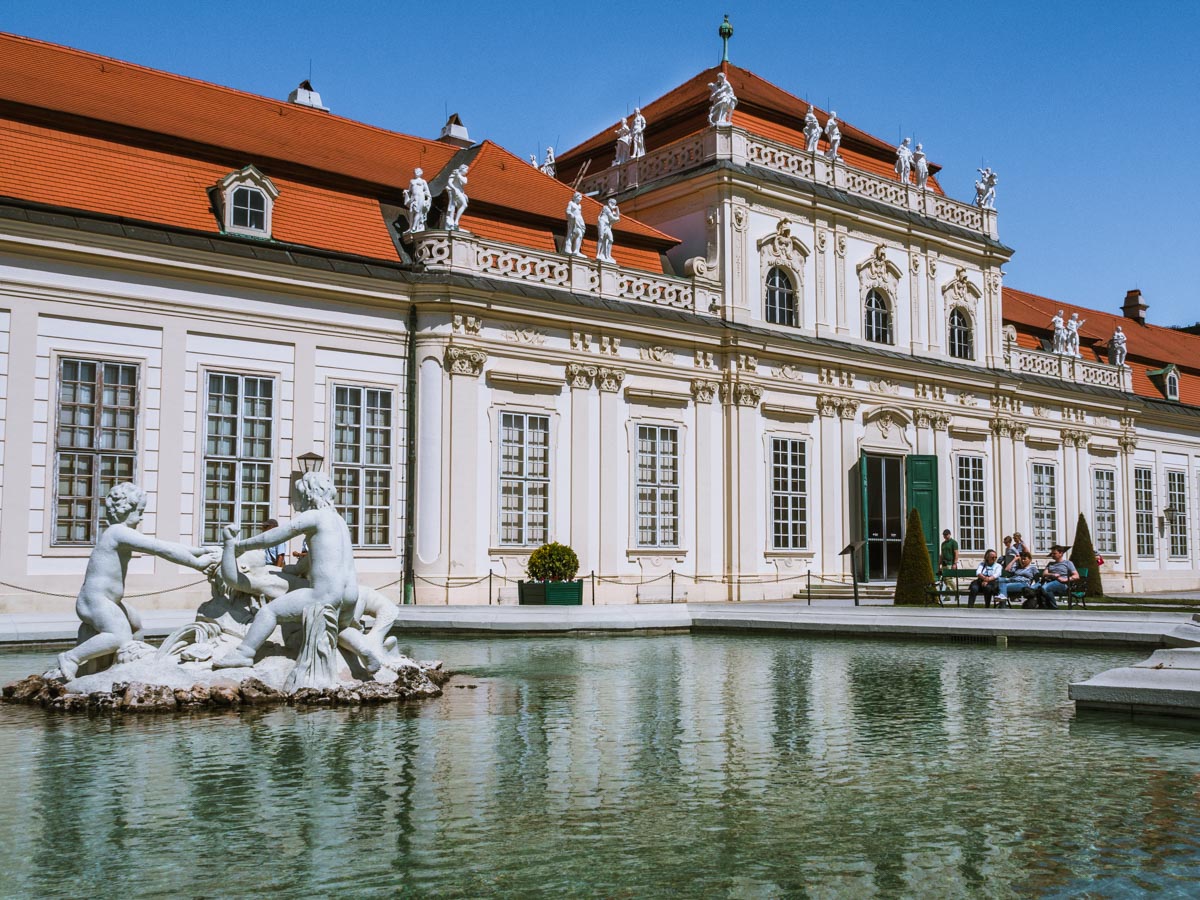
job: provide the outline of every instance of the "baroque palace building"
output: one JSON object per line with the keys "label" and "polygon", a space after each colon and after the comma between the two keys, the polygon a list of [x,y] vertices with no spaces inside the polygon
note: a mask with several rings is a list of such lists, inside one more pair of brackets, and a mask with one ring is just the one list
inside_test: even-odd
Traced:
{"label": "baroque palace building", "polygon": [[[995,209],[949,198],[930,164],[924,186],[896,177],[897,147],[813,109],[819,140],[799,98],[726,61],[643,107],[631,160],[614,164],[617,124],[559,156],[554,178],[490,142],[474,143],[454,116],[436,141],[390,132],[334,116],[305,83],[285,103],[21,37],[0,35],[0,613],[70,609],[113,483],[133,479],[151,495],[144,530],[162,539],[213,544],[228,521],[249,529],[290,514],[289,491],[299,469],[322,464],[335,480],[364,583],[398,592],[407,580],[421,603],[508,601],[532,548],[552,539],[574,546],[601,602],[789,597],[811,574],[845,580],[853,564],[841,549],[860,539],[859,573],[871,582],[894,580],[907,509],[918,506],[931,549],[948,526],[970,561],[1016,530],[1042,555],[1087,516],[1110,592],[1200,587],[1195,528],[1200,460],[1200,337],[1149,324],[1137,291],[1113,315],[1002,287],[1002,267],[1014,252],[1000,241]],[[192,571],[145,556],[129,564],[134,605],[182,608],[208,593]],[[597,261],[598,221],[609,199],[619,204],[611,261]],[[425,230],[409,229],[415,171],[423,170],[432,204]],[[579,255],[563,253],[574,188],[587,226]],[[738,100],[728,125],[711,103],[722,74]],[[456,230],[445,228],[447,204],[461,187],[469,201]],[[1051,323],[1083,319],[1069,348]]]}

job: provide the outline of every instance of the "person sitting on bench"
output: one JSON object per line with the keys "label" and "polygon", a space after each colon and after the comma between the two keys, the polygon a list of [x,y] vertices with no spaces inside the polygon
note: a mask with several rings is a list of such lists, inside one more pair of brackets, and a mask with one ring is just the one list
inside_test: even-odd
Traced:
{"label": "person sitting on bench", "polygon": [[1032,554],[1026,550],[1021,552],[1015,561],[1004,573],[999,582],[999,588],[996,602],[998,606],[1011,606],[1010,592],[1016,592],[1019,597],[1025,589],[1031,587],[1037,582],[1040,572],[1033,560]]}
{"label": "person sitting on bench", "polygon": [[976,598],[979,594],[983,594],[985,607],[990,607],[992,598],[998,594],[999,588],[999,581],[1002,571],[997,559],[996,550],[988,549],[985,554],[983,562],[977,567],[976,573],[977,577],[970,583],[968,606],[973,606]]}
{"label": "person sitting on bench", "polygon": [[1043,581],[1038,590],[1039,608],[1058,609],[1057,599],[1070,591],[1069,582],[1079,580],[1080,575],[1074,564],[1063,556],[1069,548],[1063,545],[1054,545],[1049,554],[1053,561],[1048,564],[1043,573]]}

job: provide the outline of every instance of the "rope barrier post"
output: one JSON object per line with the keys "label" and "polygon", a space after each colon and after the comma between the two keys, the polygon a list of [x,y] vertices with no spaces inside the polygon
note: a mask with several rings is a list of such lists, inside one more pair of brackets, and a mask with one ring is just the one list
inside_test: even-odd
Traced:
{"label": "rope barrier post", "polygon": [[594,606],[596,602],[596,574],[594,569],[590,572],[591,586],[591,595],[592,605]]}
{"label": "rope barrier post", "polygon": [[675,599],[675,578],[676,574],[673,568],[670,573],[670,603],[674,605]]}
{"label": "rope barrier post", "polygon": [[489,568],[488,577],[488,605],[492,605],[493,599],[493,572]]}
{"label": "rope barrier post", "polygon": [[806,590],[807,594],[807,605],[811,607],[811,571],[806,572],[807,582],[807,586]]}

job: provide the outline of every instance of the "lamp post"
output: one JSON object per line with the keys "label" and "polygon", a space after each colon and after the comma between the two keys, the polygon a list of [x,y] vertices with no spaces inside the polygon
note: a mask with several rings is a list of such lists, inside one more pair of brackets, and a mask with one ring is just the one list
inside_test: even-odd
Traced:
{"label": "lamp post", "polygon": [[309,451],[300,455],[296,458],[299,469],[302,474],[306,474],[312,472],[319,472],[323,465],[324,457],[314,451]]}

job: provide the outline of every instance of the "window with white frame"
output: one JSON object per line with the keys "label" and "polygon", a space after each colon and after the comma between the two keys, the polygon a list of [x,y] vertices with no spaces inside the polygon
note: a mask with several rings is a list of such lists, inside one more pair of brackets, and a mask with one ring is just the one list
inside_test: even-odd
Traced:
{"label": "window with white frame", "polygon": [[1166,376],[1166,395],[1169,400],[1179,400],[1179,377],[1177,373],[1173,371]]}
{"label": "window with white frame", "polygon": [[233,227],[266,233],[266,198],[261,190],[251,187],[239,187],[232,192],[232,201],[231,222]]}
{"label": "window with white frame", "polygon": [[807,490],[806,445],[803,440],[784,438],[771,438],[772,548],[776,550],[799,550],[807,547]]}
{"label": "window with white frame", "polygon": [[94,359],[64,358],[58,360],[58,411],[55,441],[57,482],[53,532],[55,545],[84,545],[93,543],[102,528],[105,496],[115,484],[133,480],[135,473],[139,367],[135,364]]}
{"label": "window with white frame", "polygon": [[962,551],[983,552],[986,548],[985,491],[983,456],[961,456],[957,457],[957,488],[959,543]]}
{"label": "window with white frame", "polygon": [[1154,486],[1153,469],[1146,467],[1136,467],[1134,473],[1135,525],[1136,550],[1139,557],[1153,557],[1155,553],[1154,510]]}
{"label": "window with white frame", "polygon": [[1056,469],[1053,464],[1035,463],[1032,466],[1032,501],[1033,539],[1035,552],[1048,552],[1051,547],[1058,542],[1058,531],[1056,485]]}
{"label": "window with white frame", "polygon": [[272,234],[273,207],[280,193],[271,180],[264,175],[252,164],[238,171],[232,172],[220,179],[215,186],[215,205],[219,210],[222,228],[224,232],[262,238],[270,238]]}
{"label": "window with white frame", "polygon": [[507,546],[540,546],[548,541],[549,527],[550,464],[549,416],[516,412],[502,412],[500,419],[500,441],[499,528],[500,544]]}
{"label": "window with white frame", "polygon": [[1093,511],[1095,530],[1094,548],[1100,553],[1117,554],[1116,509],[1115,472],[1111,469],[1098,469],[1093,470]]}
{"label": "window with white frame", "polygon": [[207,377],[204,471],[204,516],[203,539],[205,543],[220,543],[222,526],[233,523],[239,524],[244,535],[255,534],[271,515],[271,500],[274,447],[273,440],[274,378],[223,372],[208,372]]}
{"label": "window with white frame", "polygon": [[1186,557],[1188,553],[1188,530],[1187,479],[1186,473],[1181,471],[1167,471],[1167,496],[1169,516],[1170,552],[1171,557]]}
{"label": "window with white frame", "polygon": [[678,428],[672,427],[640,424],[637,431],[636,500],[636,519],[637,547],[679,547],[680,506],[679,439]]}
{"label": "window with white frame", "polygon": [[892,320],[889,303],[885,294],[877,289],[871,289],[867,294],[865,302],[864,329],[864,336],[865,340],[878,343],[893,344]]}
{"label": "window with white frame", "polygon": [[948,325],[948,342],[950,355],[955,358],[970,360],[974,360],[973,331],[969,315],[960,308],[955,308],[950,313]]}
{"label": "window with white frame", "polygon": [[337,493],[335,505],[347,523],[355,547],[388,547],[391,542],[393,459],[393,391],[386,389],[335,384],[333,391],[332,450],[332,476]]}
{"label": "window with white frame", "polygon": [[795,327],[797,323],[796,304],[796,294],[791,277],[782,268],[773,267],[768,271],[765,296],[765,317],[767,322]]}

